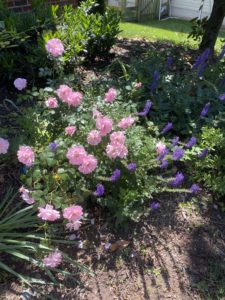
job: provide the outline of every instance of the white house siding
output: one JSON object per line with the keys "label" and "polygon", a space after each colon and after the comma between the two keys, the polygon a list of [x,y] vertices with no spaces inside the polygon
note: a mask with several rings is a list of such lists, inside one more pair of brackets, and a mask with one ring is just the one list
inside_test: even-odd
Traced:
{"label": "white house siding", "polygon": [[[171,0],[171,16],[176,17],[188,19],[191,19],[199,16],[199,8],[202,2],[201,0]],[[205,0],[204,3],[202,15],[202,17],[208,16],[210,15],[213,3],[213,0]],[[225,21],[224,19],[223,25],[225,25]]]}

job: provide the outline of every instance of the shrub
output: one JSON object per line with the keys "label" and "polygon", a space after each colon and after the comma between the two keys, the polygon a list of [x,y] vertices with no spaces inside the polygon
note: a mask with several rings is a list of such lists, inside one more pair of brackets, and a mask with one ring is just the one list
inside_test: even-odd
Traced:
{"label": "shrub", "polygon": [[97,4],[91,0],[83,1],[79,7],[75,9],[71,6],[64,6],[64,9],[62,13],[62,17],[58,24],[56,32],[47,32],[43,35],[45,42],[50,38],[55,37],[61,39],[66,47],[66,51],[64,55],[64,59],[67,63],[67,66],[73,64],[78,61],[78,56],[83,56],[88,60],[92,60],[98,57],[102,58],[107,57],[112,46],[114,45],[116,37],[120,31],[119,26],[120,18],[116,12],[109,8],[107,8],[104,14],[94,13],[92,11]]}

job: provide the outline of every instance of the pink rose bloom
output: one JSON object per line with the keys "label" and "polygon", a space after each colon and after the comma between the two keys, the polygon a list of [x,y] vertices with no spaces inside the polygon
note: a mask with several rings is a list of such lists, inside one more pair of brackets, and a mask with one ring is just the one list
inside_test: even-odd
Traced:
{"label": "pink rose bloom", "polygon": [[158,142],[156,145],[156,150],[159,155],[163,153],[164,153],[165,149],[166,149],[166,145],[161,142]]}
{"label": "pink rose bloom", "polygon": [[124,143],[126,139],[126,138],[123,132],[121,131],[117,131],[119,132],[113,132],[110,136],[110,140],[112,145],[120,144],[124,144]]}
{"label": "pink rose bloom", "polygon": [[45,46],[46,49],[48,53],[55,57],[58,57],[62,55],[64,51],[64,47],[60,39],[56,38],[55,38],[48,40],[48,41]]}
{"label": "pink rose bloom", "polygon": [[71,232],[72,230],[77,231],[79,229],[82,223],[79,221],[75,221],[73,222],[67,223],[66,225],[66,229],[70,230]]}
{"label": "pink rose bloom", "polygon": [[136,89],[140,89],[142,86],[142,82],[136,82],[134,85],[134,86]]}
{"label": "pink rose bloom", "polygon": [[116,89],[112,88],[110,88],[107,93],[106,93],[104,98],[105,102],[111,103],[116,99],[117,93]]}
{"label": "pink rose bloom", "polygon": [[65,85],[60,85],[58,89],[56,91],[57,94],[60,99],[64,102],[66,102],[69,96],[73,91],[72,90],[69,86]]}
{"label": "pink rose bloom", "polygon": [[49,108],[57,108],[58,107],[58,103],[56,98],[52,97],[48,98],[45,102],[46,106]]}
{"label": "pink rose bloom", "polygon": [[76,129],[76,126],[69,126],[65,128],[65,133],[68,135],[73,136],[73,135],[76,131],[77,127]]}
{"label": "pink rose bloom", "polygon": [[70,92],[68,96],[64,101],[65,102],[70,106],[75,107],[79,106],[82,100],[83,96],[80,92]]}
{"label": "pink rose bloom", "polygon": [[6,154],[8,150],[9,146],[9,144],[8,140],[5,139],[0,137],[0,154]]}
{"label": "pink rose bloom", "polygon": [[103,117],[102,113],[98,111],[98,110],[94,108],[92,112],[92,115],[93,119],[97,119]]}
{"label": "pink rose bloom", "polygon": [[106,116],[102,116],[104,117],[97,118],[96,121],[96,128],[100,131],[100,135],[102,136],[106,136],[107,134],[111,132],[113,123],[111,119]]}
{"label": "pink rose bloom", "polygon": [[80,165],[82,164],[84,159],[87,157],[87,153],[85,149],[81,146],[73,146],[69,148],[66,156],[68,159],[70,164],[79,166]]}
{"label": "pink rose bloom", "polygon": [[43,261],[44,265],[48,267],[53,268],[57,267],[62,261],[62,257],[61,253],[57,250],[55,250],[55,251],[51,253],[47,256],[44,257]]}
{"label": "pink rose bloom", "polygon": [[14,82],[14,84],[15,88],[19,90],[20,91],[26,88],[27,84],[27,80],[23,78],[17,78]]}
{"label": "pink rose bloom", "polygon": [[87,138],[87,142],[91,145],[98,145],[101,141],[101,137],[100,132],[96,130],[91,130],[93,131],[90,131]]}
{"label": "pink rose bloom", "polygon": [[19,162],[20,162],[29,167],[31,167],[33,164],[35,159],[35,155],[31,147],[27,146],[20,146],[18,152],[17,150],[17,155]]}
{"label": "pink rose bloom", "polygon": [[118,124],[118,127],[122,129],[126,129],[133,125],[133,124],[135,121],[135,119],[130,116],[122,119],[121,120]]}
{"label": "pink rose bloom", "polygon": [[19,191],[21,194],[21,198],[28,204],[32,204],[36,201],[31,197],[29,195],[30,191],[27,189],[26,189],[22,186],[19,190]]}
{"label": "pink rose bloom", "polygon": [[63,210],[63,217],[69,221],[69,222],[73,222],[80,221],[81,217],[82,219],[83,213],[83,208],[81,206],[77,205],[72,205],[68,207]]}
{"label": "pink rose bloom", "polygon": [[126,146],[122,144],[115,144],[117,145],[108,144],[106,148],[106,152],[107,156],[111,159],[120,158],[125,158],[128,154],[128,150]]}
{"label": "pink rose bloom", "polygon": [[83,160],[82,164],[79,167],[79,171],[84,174],[89,174],[91,173],[96,169],[97,165],[97,159],[92,155],[87,155]]}
{"label": "pink rose bloom", "polygon": [[54,221],[60,218],[60,214],[59,211],[55,210],[52,205],[47,204],[45,208],[41,207],[37,208],[39,209],[39,212],[38,217],[42,219],[42,220],[49,221]]}

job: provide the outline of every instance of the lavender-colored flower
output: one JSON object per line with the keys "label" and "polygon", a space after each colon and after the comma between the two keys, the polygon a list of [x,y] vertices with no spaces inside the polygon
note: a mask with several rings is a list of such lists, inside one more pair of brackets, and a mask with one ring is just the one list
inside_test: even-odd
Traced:
{"label": "lavender-colored flower", "polygon": [[199,155],[198,153],[198,158],[202,159],[203,158],[208,154],[208,149],[205,149],[203,150],[202,151]]}
{"label": "lavender-colored flower", "polygon": [[130,171],[135,171],[137,167],[137,164],[135,163],[131,163],[127,165],[127,169]]}
{"label": "lavender-colored flower", "polygon": [[114,182],[118,180],[119,180],[119,179],[121,175],[121,171],[118,169],[116,169],[113,173],[110,179],[111,179],[112,182]]}
{"label": "lavender-colored flower", "polygon": [[169,69],[173,63],[173,59],[172,56],[168,56],[166,64],[167,68]]}
{"label": "lavender-colored flower", "polygon": [[154,71],[153,78],[152,82],[150,86],[150,91],[153,92],[154,92],[154,91],[157,87],[157,83],[159,78],[159,74],[158,71]]}
{"label": "lavender-colored flower", "polygon": [[180,160],[184,155],[185,152],[184,151],[182,148],[177,147],[172,154],[172,159],[176,161]]}
{"label": "lavender-colored flower", "polygon": [[192,186],[190,188],[190,192],[194,194],[197,193],[201,190],[199,186],[196,184],[192,184]]}
{"label": "lavender-colored flower", "polygon": [[94,195],[98,197],[102,197],[104,195],[105,191],[105,189],[103,185],[101,184],[97,184],[96,188],[96,192],[95,190]]}
{"label": "lavender-colored flower", "polygon": [[151,108],[152,104],[153,103],[149,100],[147,100],[143,110],[142,112],[137,113],[137,115],[142,116],[147,116],[147,115],[149,112]]}
{"label": "lavender-colored flower", "polygon": [[150,205],[151,210],[158,210],[156,209],[160,208],[160,204],[158,202],[154,202],[150,204]]}
{"label": "lavender-colored flower", "polygon": [[172,187],[176,187],[180,185],[181,185],[184,180],[184,175],[180,172],[178,172],[175,177],[175,180],[174,178],[171,182],[170,180],[170,185],[174,186]]}
{"label": "lavender-colored flower", "polygon": [[192,147],[196,144],[197,140],[195,137],[191,137],[187,144],[186,145],[187,148],[191,148]]}
{"label": "lavender-colored flower", "polygon": [[201,112],[200,117],[204,117],[208,114],[209,108],[211,104],[209,103],[207,103],[203,108]]}
{"label": "lavender-colored flower", "polygon": [[172,147],[174,147],[178,144],[179,140],[179,137],[178,136],[176,137],[172,140]]}
{"label": "lavender-colored flower", "polygon": [[225,99],[225,93],[219,96],[219,100],[224,101]]}
{"label": "lavender-colored flower", "polygon": [[211,53],[211,51],[209,48],[207,49],[199,56],[197,58],[193,66],[193,69],[197,69],[205,63]]}
{"label": "lavender-colored flower", "polygon": [[169,153],[169,149],[168,148],[164,148],[166,149],[157,157],[157,161],[158,159],[159,161],[163,160],[168,153]]}
{"label": "lavender-colored flower", "polygon": [[168,122],[166,126],[162,129],[161,134],[163,134],[167,132],[173,128],[173,126],[172,122]]}
{"label": "lavender-colored flower", "polygon": [[161,163],[160,168],[163,169],[167,167],[169,163],[168,162],[167,160],[162,160]]}
{"label": "lavender-colored flower", "polygon": [[58,146],[56,142],[54,141],[55,142],[51,142],[49,145],[50,148],[52,152],[56,152]]}

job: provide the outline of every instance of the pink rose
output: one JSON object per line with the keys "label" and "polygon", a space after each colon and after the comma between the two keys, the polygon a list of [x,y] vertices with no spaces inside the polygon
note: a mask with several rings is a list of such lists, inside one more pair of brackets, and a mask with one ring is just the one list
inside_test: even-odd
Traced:
{"label": "pink rose", "polygon": [[60,99],[64,102],[66,102],[69,96],[73,91],[72,90],[69,86],[65,85],[60,85],[58,89],[56,91],[57,94]]}
{"label": "pink rose", "polygon": [[92,115],[93,119],[97,119],[103,117],[102,113],[95,108],[94,108],[92,112]]}
{"label": "pink rose", "polygon": [[81,206],[77,205],[72,205],[68,207],[63,210],[63,217],[69,221],[69,222],[73,222],[80,221],[81,217],[82,219],[83,213],[83,208]]}
{"label": "pink rose", "polygon": [[58,103],[56,98],[52,97],[49,97],[45,102],[46,106],[49,108],[57,108],[58,107]]}
{"label": "pink rose", "polygon": [[126,138],[123,132],[121,131],[117,131],[119,132],[113,132],[110,136],[110,140],[112,145],[119,144],[124,144],[124,143],[126,139]]}
{"label": "pink rose", "polygon": [[0,154],[6,154],[8,152],[9,144],[8,140],[5,139],[0,137]]}
{"label": "pink rose", "polygon": [[68,96],[64,101],[65,102],[70,106],[75,107],[79,106],[81,103],[83,96],[80,92],[71,92]]}
{"label": "pink rose", "polygon": [[21,194],[21,198],[28,204],[32,204],[36,201],[31,197],[29,196],[30,192],[27,188],[26,190],[23,186],[19,189],[19,191]]}
{"label": "pink rose", "polygon": [[116,89],[112,88],[110,88],[107,93],[106,93],[104,98],[105,102],[111,103],[116,99],[117,93]]}
{"label": "pink rose", "polygon": [[55,250],[55,251],[51,253],[47,256],[44,257],[43,262],[45,266],[52,268],[56,268],[62,261],[62,254],[57,250]]}
{"label": "pink rose", "polygon": [[38,208],[39,211],[38,216],[40,218],[43,220],[48,221],[54,221],[60,218],[60,214],[59,211],[55,210],[52,205],[47,204],[45,208],[41,207]]}
{"label": "pink rose", "polygon": [[20,91],[26,88],[27,84],[27,80],[23,78],[17,78],[14,82],[14,84],[15,88],[19,90]]}
{"label": "pink rose", "polygon": [[122,144],[118,144],[112,145],[113,144],[108,144],[106,148],[106,155],[111,159],[121,158],[125,158],[128,154],[128,150],[126,146]]}
{"label": "pink rose", "polygon": [[134,86],[136,89],[140,89],[142,86],[142,82],[136,82],[134,85]]}
{"label": "pink rose", "polygon": [[76,221],[72,222],[66,224],[66,229],[70,230],[70,231],[74,230],[75,231],[79,230],[80,227],[82,223],[79,221]]}
{"label": "pink rose", "polygon": [[57,38],[55,38],[48,40],[48,41],[45,46],[46,49],[48,53],[55,57],[58,57],[62,55],[64,51],[64,47],[61,41]]}
{"label": "pink rose", "polygon": [[92,155],[87,155],[83,160],[82,164],[79,167],[79,171],[84,174],[89,174],[91,173],[96,169],[97,165],[97,159]]}
{"label": "pink rose", "polygon": [[35,155],[31,147],[27,146],[20,146],[18,152],[17,150],[17,155],[19,162],[20,162],[29,167],[31,167],[33,164],[35,159]]}
{"label": "pink rose", "polygon": [[87,142],[91,145],[98,145],[101,141],[101,137],[100,132],[96,130],[91,130],[93,131],[90,131],[87,138]]}
{"label": "pink rose", "polygon": [[97,118],[96,123],[96,128],[100,131],[100,135],[102,136],[106,136],[107,134],[111,132],[113,123],[111,119],[106,116],[102,116],[104,117]]}
{"label": "pink rose", "polygon": [[83,147],[81,146],[73,146],[69,148],[66,156],[68,159],[70,164],[79,166],[80,165],[82,164],[84,159],[87,157],[87,153]]}
{"label": "pink rose", "polygon": [[118,124],[118,127],[122,129],[126,129],[133,125],[133,124],[135,121],[135,119],[130,116],[122,119],[121,120]]}
{"label": "pink rose", "polygon": [[165,149],[166,149],[166,145],[161,142],[158,142],[156,145],[156,150],[159,155],[164,153]]}
{"label": "pink rose", "polygon": [[73,136],[73,135],[76,131],[77,130],[76,126],[69,126],[65,128],[65,133],[68,135]]}

